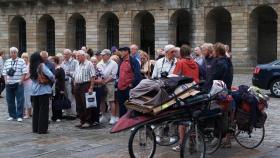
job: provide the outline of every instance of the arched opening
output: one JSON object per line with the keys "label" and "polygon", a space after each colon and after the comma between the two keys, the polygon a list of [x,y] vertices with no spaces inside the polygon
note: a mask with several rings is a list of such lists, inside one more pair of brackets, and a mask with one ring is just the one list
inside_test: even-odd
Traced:
{"label": "arched opening", "polygon": [[18,48],[19,50],[19,55],[20,57],[23,52],[26,52],[26,22],[24,18],[20,16],[17,16],[13,18],[14,19],[10,22],[9,31],[9,47],[11,47],[13,46]]}
{"label": "arched opening", "polygon": [[140,48],[150,54],[151,58],[155,56],[155,27],[154,23],[155,21],[153,15],[147,11],[142,11],[135,16],[133,23],[133,43],[134,43],[140,46]]}
{"label": "arched opening", "polygon": [[50,55],[55,55],[55,22],[53,18],[49,15],[43,15],[39,20],[37,27],[37,47],[39,51],[46,50],[49,54]]}
{"label": "arched opening", "polygon": [[111,12],[107,12],[101,17],[100,21],[99,30],[100,44],[100,48],[103,49],[107,48],[109,49],[113,46],[119,47],[119,22],[118,18],[115,14]]}
{"label": "arched opening", "polygon": [[170,33],[169,35],[171,39],[170,38],[170,43],[176,43],[176,46],[180,47],[183,44],[191,44],[191,28],[192,22],[191,15],[187,10],[181,9],[182,10],[177,10],[171,17],[169,27]]}
{"label": "arched opening", "polygon": [[68,48],[73,49],[81,49],[81,47],[86,45],[86,21],[83,16],[77,13],[75,14],[74,14],[69,18],[67,26],[67,42]]}
{"label": "arched opening", "polygon": [[221,42],[221,43],[229,45],[231,49],[232,30],[231,19],[232,21],[231,15],[225,8],[221,7],[217,7],[217,8],[212,9],[208,14],[206,18],[206,41],[212,43]]}
{"label": "arched opening", "polygon": [[249,29],[249,52],[252,58],[252,62],[255,64],[261,64],[270,62],[277,59],[277,18],[278,18],[277,14],[274,9],[268,6],[259,6],[253,10],[250,16]]}

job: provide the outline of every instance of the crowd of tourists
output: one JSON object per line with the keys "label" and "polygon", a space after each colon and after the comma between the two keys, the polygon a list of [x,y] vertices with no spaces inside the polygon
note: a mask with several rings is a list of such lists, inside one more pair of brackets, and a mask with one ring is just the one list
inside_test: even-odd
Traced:
{"label": "crowd of tourists", "polygon": [[[138,49],[138,46],[134,44],[129,47],[124,47],[118,48],[114,47],[95,52],[85,46],[78,50],[65,49],[63,53],[59,53],[54,56],[49,56],[48,52],[44,51],[31,53],[23,53],[20,58],[18,48],[10,47],[10,58],[4,62],[3,57],[3,52],[0,52],[0,69],[2,76],[0,82],[0,93],[6,88],[6,97],[9,116],[7,120],[11,121],[15,120],[19,122],[32,117],[32,131],[35,133],[44,134],[48,132],[48,126],[51,121],[55,122],[59,122],[63,119],[73,119],[78,118],[80,122],[76,127],[83,129],[99,126],[100,123],[114,125],[127,111],[124,104],[129,98],[129,91],[136,86],[143,79],[157,79],[171,75],[186,76],[193,78],[195,82],[205,80],[204,88],[208,89],[211,87],[213,80],[223,80],[230,89],[233,77],[233,69],[229,47],[221,43],[212,44],[210,43],[205,43],[200,46],[193,49],[188,45],[182,45],[180,48],[173,45],[167,45],[162,49],[156,50],[156,55],[155,60],[146,52]],[[85,94],[95,92],[96,96],[97,106],[88,108],[86,104]],[[58,105],[58,100],[69,100],[70,106],[66,108]]]}

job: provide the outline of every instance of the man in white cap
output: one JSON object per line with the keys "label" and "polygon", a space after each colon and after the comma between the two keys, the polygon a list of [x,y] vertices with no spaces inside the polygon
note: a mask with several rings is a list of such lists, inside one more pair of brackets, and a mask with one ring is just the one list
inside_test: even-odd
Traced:
{"label": "man in white cap", "polygon": [[[117,114],[115,100],[115,82],[117,78],[118,68],[118,64],[114,61],[110,59],[111,53],[112,52],[108,49],[104,49],[101,53],[102,57],[103,60],[97,64],[97,67],[101,69],[103,81],[103,85],[105,85],[106,96],[105,100],[107,103],[111,108],[111,118],[109,124],[115,124],[118,119]],[[104,113],[106,112],[101,110],[102,115],[100,119],[100,122],[103,122],[104,118]]]}
{"label": "man in white cap", "polygon": [[157,78],[165,77],[173,73],[174,69],[176,65],[177,59],[175,58],[176,54],[176,50],[174,45],[167,45],[164,47],[165,57],[160,59],[156,61],[153,72],[152,77],[152,78],[156,79]]}

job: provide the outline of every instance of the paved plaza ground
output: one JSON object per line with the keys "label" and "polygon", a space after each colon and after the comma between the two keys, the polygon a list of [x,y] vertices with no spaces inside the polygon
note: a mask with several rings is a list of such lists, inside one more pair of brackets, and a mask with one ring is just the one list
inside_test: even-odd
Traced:
{"label": "paved plaza ground", "polygon": [[[21,123],[14,121],[6,121],[7,116],[7,107],[4,97],[0,101],[0,158],[29,158],[33,157],[48,158],[109,158],[113,157],[120,158],[125,158],[129,157],[127,147],[129,135],[129,131],[116,134],[111,134],[109,133],[111,126],[105,125],[99,129],[92,129],[82,130],[74,127],[78,122],[78,120],[70,121],[63,120],[62,122],[56,123],[51,123],[49,127],[49,134],[41,135],[31,133],[31,119],[25,120]],[[266,125],[266,131],[264,143],[259,148],[252,150],[247,150],[234,143],[231,149],[221,149],[213,155],[206,157],[217,158],[279,158],[280,156],[280,129],[279,125],[280,115],[280,99],[275,98],[271,98],[269,102],[268,117]],[[174,157],[172,158],[179,157],[178,153],[172,151],[170,147],[163,147],[157,146],[155,157],[167,158]],[[238,85],[242,84],[251,85],[251,75],[235,75],[233,84]]]}

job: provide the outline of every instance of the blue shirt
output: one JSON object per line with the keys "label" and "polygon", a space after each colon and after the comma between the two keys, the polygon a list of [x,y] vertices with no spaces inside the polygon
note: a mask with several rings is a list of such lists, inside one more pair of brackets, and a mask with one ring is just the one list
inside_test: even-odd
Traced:
{"label": "blue shirt", "polygon": [[[52,88],[50,84],[41,84],[37,81],[39,80],[32,80],[32,91],[31,96],[37,96],[47,94],[52,94]],[[42,66],[42,71],[50,80],[54,81],[55,78],[54,75],[44,63]]]}

